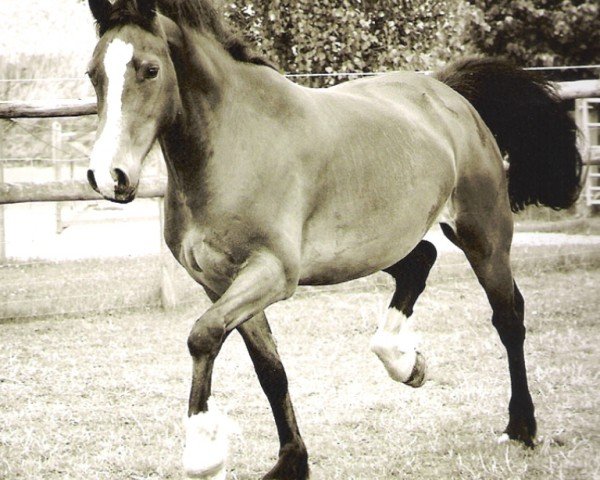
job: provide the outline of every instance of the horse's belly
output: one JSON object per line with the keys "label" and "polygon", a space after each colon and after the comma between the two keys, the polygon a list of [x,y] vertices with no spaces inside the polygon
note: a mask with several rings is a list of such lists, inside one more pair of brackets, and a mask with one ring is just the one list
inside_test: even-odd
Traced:
{"label": "horse's belly", "polygon": [[345,209],[340,208],[332,215],[328,208],[314,215],[306,227],[302,249],[300,280],[300,284],[311,285],[339,283],[368,275],[394,264],[408,254],[423,237],[439,214],[451,191],[450,186],[435,190],[424,188],[420,195],[408,199],[400,195],[391,195],[386,203],[378,206],[369,201],[362,204],[359,199]]}
{"label": "horse's belly", "polygon": [[328,243],[322,242],[317,245],[312,245],[307,248],[307,254],[303,257],[299,285],[325,285],[339,283],[363,277],[381,270],[389,266],[405,256],[412,250],[421,237],[417,236],[394,239],[379,239],[369,242],[368,245],[347,242],[339,243]]}

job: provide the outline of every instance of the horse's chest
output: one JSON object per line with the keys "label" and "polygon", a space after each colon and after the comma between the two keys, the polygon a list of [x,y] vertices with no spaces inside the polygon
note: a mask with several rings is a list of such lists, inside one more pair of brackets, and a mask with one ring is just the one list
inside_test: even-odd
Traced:
{"label": "horse's chest", "polygon": [[190,228],[182,234],[178,248],[173,252],[180,263],[197,282],[217,292],[227,287],[231,280],[235,277],[241,266],[241,262],[236,261],[234,257],[218,240],[194,228]]}
{"label": "horse's chest", "polygon": [[206,220],[209,216],[203,212],[196,212],[189,207],[186,196],[180,192],[176,193],[174,188],[170,188],[165,200],[164,225],[164,237],[167,245],[176,259],[186,270],[195,281],[217,292],[223,286],[227,286],[239,270],[241,262],[234,260],[240,256],[228,246],[227,239],[224,235],[218,235],[218,229],[214,224]]}

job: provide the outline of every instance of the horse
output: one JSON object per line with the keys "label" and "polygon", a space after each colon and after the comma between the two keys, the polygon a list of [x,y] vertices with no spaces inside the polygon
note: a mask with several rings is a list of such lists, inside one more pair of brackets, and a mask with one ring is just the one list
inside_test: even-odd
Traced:
{"label": "horse", "polygon": [[576,147],[577,128],[550,85],[539,77],[498,58],[465,58],[429,76],[408,72],[395,72],[321,89],[306,88],[288,80],[269,61],[256,54],[226,26],[209,0],[88,0],[100,36],[87,71],[97,93],[99,124],[87,174],[90,186],[110,201],[125,203],[135,199],[142,163],[155,141],[160,143],[167,167],[164,237],[175,258],[205,290],[213,305],[196,320],[186,341],[193,364],[183,460],[186,473],[193,478],[224,478],[226,450],[224,418],[209,403],[213,365],[224,341],[234,329],[242,336],[275,419],[280,445],[277,462],[264,479],[305,480],[309,475],[308,457],[289,394],[287,377],[263,310],[274,303],[291,297],[298,285],[336,284],[384,270],[396,281],[388,313],[380,320],[370,345],[393,380],[417,388],[425,382],[426,361],[407,335],[407,323],[436,258],[436,247],[422,238],[433,224],[440,224],[445,235],[464,252],[492,307],[492,321],[507,352],[511,391],[505,437],[533,448],[536,431],[534,406],[528,385],[524,352],[524,300],[514,280],[510,260],[514,213],[532,204],[558,209],[568,208],[576,201],[581,186],[581,158]]}

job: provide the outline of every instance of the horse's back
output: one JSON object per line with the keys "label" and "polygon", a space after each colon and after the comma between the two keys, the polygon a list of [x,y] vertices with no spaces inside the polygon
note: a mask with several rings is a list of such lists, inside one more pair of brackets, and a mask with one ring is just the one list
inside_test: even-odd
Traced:
{"label": "horse's back", "polygon": [[403,72],[399,71],[351,81],[323,90],[332,95],[349,95],[359,98],[363,98],[375,103],[386,104],[388,108],[399,109],[405,112],[427,116],[433,114],[437,116],[449,114],[455,115],[461,111],[468,102],[459,94],[451,88],[440,82],[433,77],[412,72]]}
{"label": "horse's back", "polygon": [[[346,135],[360,131],[372,134],[374,130],[378,130],[403,142],[407,147],[389,159],[384,153],[386,165],[391,161],[405,166],[429,154],[436,157],[438,168],[444,163],[449,163],[460,170],[469,158],[488,149],[492,155],[497,153],[493,136],[471,104],[456,91],[432,77],[412,72],[395,72],[389,74],[352,81],[321,91],[324,108],[335,112],[327,119],[336,130],[337,134]],[[411,151],[408,146],[416,146],[416,151]],[[385,143],[380,143],[380,147],[385,147]],[[339,129],[340,124],[347,128]],[[495,158],[491,163],[498,163]]]}

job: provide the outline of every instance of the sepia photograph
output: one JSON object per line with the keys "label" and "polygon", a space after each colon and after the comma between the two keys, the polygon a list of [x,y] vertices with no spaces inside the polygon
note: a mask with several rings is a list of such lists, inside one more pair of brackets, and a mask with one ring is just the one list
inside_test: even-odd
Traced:
{"label": "sepia photograph", "polygon": [[0,0],[0,335],[0,480],[396,480],[600,480],[600,4],[593,0]]}

